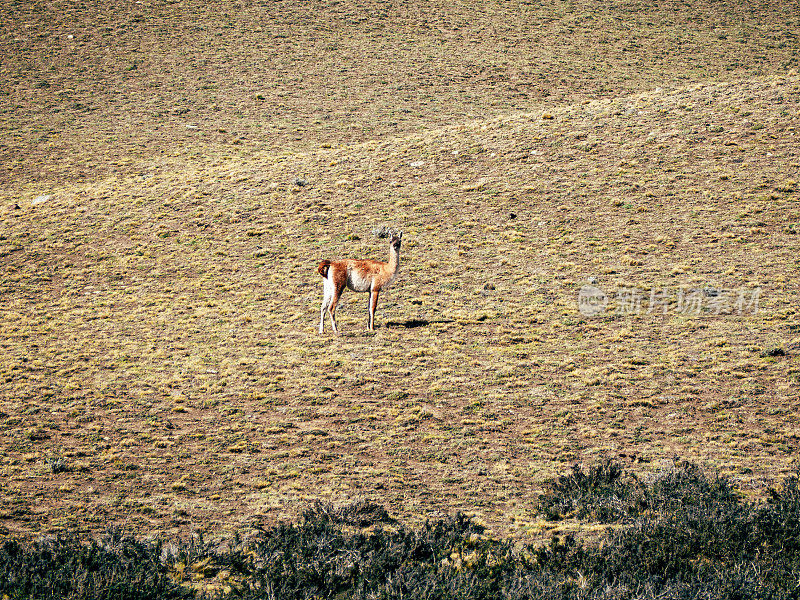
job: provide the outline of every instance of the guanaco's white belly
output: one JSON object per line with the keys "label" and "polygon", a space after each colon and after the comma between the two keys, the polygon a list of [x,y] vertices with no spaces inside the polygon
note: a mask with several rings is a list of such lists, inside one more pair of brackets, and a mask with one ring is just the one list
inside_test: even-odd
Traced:
{"label": "guanaco's white belly", "polygon": [[364,277],[354,270],[348,270],[347,287],[352,290],[358,292],[369,292],[372,286],[372,277]]}
{"label": "guanaco's white belly", "polygon": [[[375,272],[361,273],[358,269],[348,268],[346,286],[350,289],[357,292],[368,292],[374,288],[376,278],[379,281],[383,280],[382,274],[379,270],[376,274]],[[381,290],[389,287],[396,277],[396,272],[390,278],[379,285]]]}

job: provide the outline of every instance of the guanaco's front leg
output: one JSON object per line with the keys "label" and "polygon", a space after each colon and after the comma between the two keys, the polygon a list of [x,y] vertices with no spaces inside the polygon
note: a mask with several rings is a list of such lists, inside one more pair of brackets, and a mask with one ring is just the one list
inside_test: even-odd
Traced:
{"label": "guanaco's front leg", "polygon": [[374,317],[378,300],[379,290],[374,288],[369,295],[369,305],[368,307],[369,315],[368,330],[374,330]]}

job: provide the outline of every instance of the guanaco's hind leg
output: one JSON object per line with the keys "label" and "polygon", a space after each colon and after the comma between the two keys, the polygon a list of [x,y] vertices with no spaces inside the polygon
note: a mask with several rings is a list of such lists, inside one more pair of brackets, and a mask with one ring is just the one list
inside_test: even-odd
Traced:
{"label": "guanaco's hind leg", "polygon": [[321,335],[324,331],[324,321],[326,312],[329,314],[333,331],[334,333],[338,334],[335,318],[335,312],[341,290],[337,290],[334,284],[330,279],[326,278],[324,281],[324,295],[321,308],[319,331]]}
{"label": "guanaco's hind leg", "polygon": [[330,305],[328,309],[328,313],[330,317],[332,328],[334,333],[338,335],[338,331],[335,318],[335,314],[336,308],[339,298],[339,294],[335,294],[331,300]]}
{"label": "guanaco's hind leg", "polygon": [[322,334],[324,333],[324,322],[325,314],[328,308],[329,298],[325,295],[322,302],[319,329],[319,333]]}

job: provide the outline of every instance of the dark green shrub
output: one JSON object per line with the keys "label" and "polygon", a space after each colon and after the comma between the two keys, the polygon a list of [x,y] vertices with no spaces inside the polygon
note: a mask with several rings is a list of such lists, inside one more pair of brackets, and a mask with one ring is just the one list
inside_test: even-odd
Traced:
{"label": "dark green shrub", "polygon": [[583,471],[579,465],[574,466],[572,472],[545,483],[546,491],[539,503],[539,509],[549,521],[572,517],[604,523],[616,522],[628,518],[632,508],[639,505],[641,493],[639,483],[633,476],[625,477],[622,468],[614,461],[606,460]]}
{"label": "dark green shrub", "polygon": [[[561,590],[566,598],[692,598],[715,599],[746,598],[800,598],[800,555],[797,551],[800,543],[800,490],[794,477],[786,481],[781,490],[773,490],[767,504],[761,505],[742,502],[727,480],[706,474],[694,465],[685,463],[657,477],[647,486],[635,481],[637,502],[628,504],[629,525],[611,533],[596,547],[585,547],[569,539],[539,550],[537,563],[563,575]],[[581,490],[583,501],[598,496]],[[580,581],[579,591],[574,581]]]}
{"label": "dark green shrub", "polygon": [[707,475],[698,466],[691,463],[684,462],[656,477],[650,485],[644,487],[644,498],[641,508],[663,513],[693,506],[704,508],[722,505],[733,505],[738,504],[740,498],[738,493],[732,488],[729,481],[720,477]]}
{"label": "dark green shrub", "polygon": [[190,593],[170,580],[159,560],[161,544],[146,544],[114,531],[103,538],[85,544],[71,536],[60,536],[26,545],[13,541],[7,541],[0,546],[0,597],[6,595],[11,599],[48,600],[82,599],[149,600],[191,597]]}
{"label": "dark green shrub", "polygon": [[[338,523],[352,519],[354,512],[362,517],[367,511],[382,521],[388,516],[383,510],[342,510],[317,505],[298,526],[285,524],[266,532],[253,546],[260,565],[256,573],[258,584],[252,591],[254,598],[267,589],[277,598],[292,598],[329,597],[344,593],[356,598],[374,594],[381,598],[406,597],[449,597],[447,590],[458,589],[460,595],[470,588],[478,595],[465,597],[485,597],[509,562],[510,546],[476,539],[484,529],[462,515],[427,524],[417,530],[376,528],[370,533],[346,533]],[[475,554],[474,562],[462,573],[450,560],[450,555],[466,549]],[[485,549],[488,545],[492,547],[491,560]],[[359,517],[360,526],[366,525],[366,521]]]}

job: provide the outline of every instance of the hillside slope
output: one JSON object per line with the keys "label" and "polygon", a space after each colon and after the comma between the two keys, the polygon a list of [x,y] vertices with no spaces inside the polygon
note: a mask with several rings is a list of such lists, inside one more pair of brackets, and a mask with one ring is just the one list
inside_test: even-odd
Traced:
{"label": "hillside slope", "polygon": [[[28,535],[61,528],[97,530],[114,521],[144,532],[236,529],[298,514],[308,500],[366,498],[390,505],[409,522],[460,509],[472,512],[501,532],[533,535],[543,526],[530,511],[541,481],[573,463],[607,455],[626,458],[646,472],[677,455],[723,471],[753,493],[793,468],[798,445],[798,262],[800,77],[791,75],[730,83],[707,83],[561,105],[327,148],[252,151],[248,156],[207,152],[199,142],[187,153],[132,162],[126,174],[2,196],[0,351],[1,472],[0,509],[7,532]],[[340,314],[341,338],[316,333],[321,286],[315,267],[320,258],[383,257],[387,249],[369,233],[380,222],[404,227],[400,279],[380,299],[376,334],[364,332],[366,297],[348,292]],[[599,315],[582,314],[578,295],[589,282],[609,300]]]}
{"label": "hillside slope", "polygon": [[4,3],[0,10],[0,185],[16,188],[24,183],[90,180],[100,175],[131,172],[134,161],[182,151],[189,159],[195,151],[244,155],[263,150],[316,150],[323,144],[350,143],[419,131],[469,119],[483,119],[603,97],[614,97],[713,79],[729,81],[776,75],[800,67],[797,31],[800,24],[798,0],[735,2],[545,0],[484,2],[471,0],[429,2],[365,0],[295,1],[175,1],[171,0],[103,1],[34,0]]}

